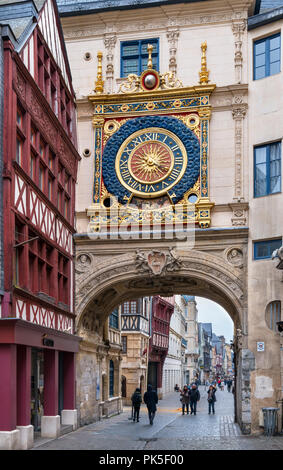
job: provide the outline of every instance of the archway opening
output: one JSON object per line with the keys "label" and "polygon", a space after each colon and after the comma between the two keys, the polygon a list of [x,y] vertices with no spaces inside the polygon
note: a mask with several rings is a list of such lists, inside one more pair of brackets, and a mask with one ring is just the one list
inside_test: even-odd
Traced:
{"label": "archway opening", "polygon": [[[141,383],[141,376],[144,376],[144,387],[149,381],[149,375],[151,381],[155,380],[158,392],[162,394],[162,372],[166,354],[157,360],[153,355],[150,362],[148,358],[150,345],[146,342],[144,336],[137,342],[137,333],[149,320],[140,315],[140,305],[144,304],[145,310],[150,308],[151,298],[158,296],[164,299],[165,305],[169,297],[174,295],[204,298],[217,303],[225,310],[232,320],[234,327],[233,343],[235,378],[235,420],[242,424],[241,398],[243,379],[243,368],[241,362],[241,342],[247,329],[245,296],[244,289],[233,268],[229,269],[224,261],[215,262],[215,257],[196,251],[182,254],[182,265],[184,269],[165,270],[161,275],[155,275],[145,270],[137,271],[134,257],[124,255],[116,258],[111,268],[98,265],[96,271],[78,287],[81,294],[78,302],[77,331],[87,342],[102,343],[106,347],[99,346],[103,355],[109,360],[110,356],[120,363],[119,372],[119,384],[121,384],[121,375],[125,375],[127,382],[127,400],[130,405],[130,396]],[[141,365],[139,370],[133,365],[133,361],[129,361],[128,368],[120,369],[124,354],[131,350],[140,359]],[[178,382],[190,382],[194,379],[202,380],[199,368],[179,374]],[[113,312],[117,312],[122,305],[126,305],[119,318],[119,328],[109,327],[109,317]],[[164,340],[164,335],[156,335],[158,349]],[[124,333],[127,329],[136,334],[134,340]],[[174,387],[176,383],[171,372],[167,378]],[[122,399],[120,392],[117,397],[112,397],[111,405],[119,409],[119,405],[114,405],[114,398]],[[103,360],[99,363],[100,370],[104,367]],[[246,400],[245,407],[245,412],[250,405]],[[149,335],[153,342],[152,330]],[[78,383],[84,378],[78,377]],[[152,362],[151,371],[148,363]],[[119,393],[122,387],[118,387]],[[248,429],[251,423],[247,423]],[[241,371],[238,375],[237,370]]]}

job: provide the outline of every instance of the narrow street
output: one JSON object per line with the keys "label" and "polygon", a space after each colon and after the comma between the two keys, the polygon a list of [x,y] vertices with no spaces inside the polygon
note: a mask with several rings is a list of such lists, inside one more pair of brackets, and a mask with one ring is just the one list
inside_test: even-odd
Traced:
{"label": "narrow street", "polygon": [[153,426],[149,425],[146,407],[142,405],[139,423],[135,423],[129,419],[131,415],[131,407],[124,407],[124,413],[81,428],[56,440],[36,440],[33,450],[181,450],[283,450],[283,436],[277,436],[270,438],[264,436],[252,437],[242,435],[238,425],[234,423],[233,411],[234,409],[233,394],[226,391],[217,391],[216,415],[208,415],[205,386],[200,386],[201,399],[198,405],[197,415],[182,415],[178,393],[172,393],[159,402],[158,409]]}

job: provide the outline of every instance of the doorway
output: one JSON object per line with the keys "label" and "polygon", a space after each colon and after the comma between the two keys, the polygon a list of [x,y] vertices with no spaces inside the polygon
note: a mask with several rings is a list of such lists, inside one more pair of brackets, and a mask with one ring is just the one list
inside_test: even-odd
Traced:
{"label": "doorway", "polygon": [[149,362],[148,365],[148,384],[151,384],[153,389],[157,391],[157,371],[158,363],[156,362]]}
{"label": "doorway", "polygon": [[34,427],[34,431],[37,432],[41,430],[41,418],[44,413],[43,405],[44,391],[44,357],[43,350],[32,348],[31,373],[31,423]]}

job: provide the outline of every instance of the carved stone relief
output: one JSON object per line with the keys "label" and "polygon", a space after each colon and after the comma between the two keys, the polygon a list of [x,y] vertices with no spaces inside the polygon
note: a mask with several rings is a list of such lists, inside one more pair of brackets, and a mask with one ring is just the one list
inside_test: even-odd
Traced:
{"label": "carved stone relief", "polygon": [[145,253],[138,250],[136,252],[136,266],[138,271],[143,272],[147,272],[151,275],[159,275],[164,274],[167,272],[178,271],[181,267],[181,261],[177,258],[172,249],[169,249],[167,253],[163,251],[154,250],[150,252]]}
{"label": "carved stone relief", "polygon": [[243,62],[242,47],[242,40],[243,34],[246,29],[246,20],[242,20],[238,21],[233,20],[232,23],[232,29],[235,39],[235,53],[234,57],[235,73],[235,77],[236,83],[241,83],[242,81],[242,66]]}
{"label": "carved stone relief", "polygon": [[176,58],[177,50],[177,46],[179,35],[179,31],[178,29],[174,29],[172,30],[168,30],[166,35],[168,40],[169,46],[169,52],[170,56],[169,61],[169,70],[176,75],[177,69],[177,62]]}
{"label": "carved stone relief", "polygon": [[117,36],[110,33],[112,35],[109,35],[105,34],[104,40],[104,44],[107,52],[106,56],[107,60],[106,69],[106,89],[108,93],[113,93],[113,86],[114,70],[114,66],[113,62],[114,58],[114,51],[117,40]]}
{"label": "carved stone relief", "polygon": [[243,251],[239,248],[237,247],[233,247],[226,250],[226,257],[228,262],[232,265],[239,268],[242,268],[244,263]]}

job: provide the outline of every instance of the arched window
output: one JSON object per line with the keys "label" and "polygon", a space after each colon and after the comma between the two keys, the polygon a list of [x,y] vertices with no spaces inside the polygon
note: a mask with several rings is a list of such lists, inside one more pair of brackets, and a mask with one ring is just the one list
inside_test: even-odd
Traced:
{"label": "arched window", "polygon": [[114,395],[114,364],[112,360],[110,360],[109,363],[109,398],[113,397]]}
{"label": "arched window", "polygon": [[275,332],[277,332],[278,331],[277,326],[277,322],[281,321],[281,301],[277,300],[269,303],[266,308],[265,317],[266,323],[268,327],[269,328]]}

